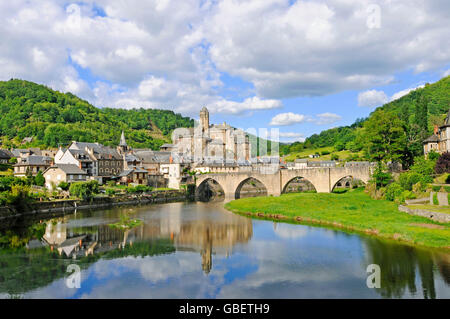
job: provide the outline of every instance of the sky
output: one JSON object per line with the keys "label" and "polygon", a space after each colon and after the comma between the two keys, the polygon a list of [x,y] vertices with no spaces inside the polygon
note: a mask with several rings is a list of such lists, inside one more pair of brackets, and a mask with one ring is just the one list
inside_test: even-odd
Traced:
{"label": "sky", "polygon": [[15,78],[37,82],[63,92],[71,92],[98,107],[143,108],[167,109],[198,119],[198,112],[205,105],[209,110],[212,123],[226,122],[244,130],[279,129],[282,142],[293,142],[333,127],[352,124],[357,118],[366,117],[378,106],[401,97],[412,90],[450,75],[450,0],[327,0],[304,1],[284,0],[245,1],[229,0],[125,0],[68,1],[60,0],[0,0],[0,81]]}

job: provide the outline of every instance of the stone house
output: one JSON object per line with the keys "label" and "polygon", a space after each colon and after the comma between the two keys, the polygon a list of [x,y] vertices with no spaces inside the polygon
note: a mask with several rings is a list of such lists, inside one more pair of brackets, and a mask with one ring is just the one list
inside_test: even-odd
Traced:
{"label": "stone house", "polygon": [[120,182],[121,184],[125,184],[127,185],[131,183],[133,184],[144,185],[148,185],[148,171],[140,167],[131,167],[127,169],[126,169],[120,173],[119,178],[120,176]]}
{"label": "stone house", "polygon": [[44,172],[47,168],[51,166],[53,162],[52,158],[45,156],[32,155],[24,158],[18,158],[18,163],[14,165],[14,175],[18,177],[25,177],[29,171],[35,177],[39,171]]}
{"label": "stone house", "polygon": [[424,153],[426,157],[430,151],[434,151],[441,154],[445,152],[450,152],[450,109],[443,124],[441,127],[435,126],[433,135],[423,141]]}
{"label": "stone house", "polygon": [[117,176],[124,170],[124,158],[117,150],[102,145],[98,143],[92,143],[78,142],[74,141],[67,150],[60,149],[55,156],[55,163],[60,164],[74,164],[86,172],[90,176],[97,177],[102,184],[103,179],[108,179],[112,177]]}
{"label": "stone house", "polygon": [[62,182],[70,183],[75,182],[86,181],[87,177],[87,173],[76,165],[72,164],[55,164],[45,170],[43,174],[45,179],[45,186],[50,190],[57,186]]}
{"label": "stone house", "polygon": [[7,150],[0,149],[0,164],[8,164],[10,159],[13,157],[11,152]]}

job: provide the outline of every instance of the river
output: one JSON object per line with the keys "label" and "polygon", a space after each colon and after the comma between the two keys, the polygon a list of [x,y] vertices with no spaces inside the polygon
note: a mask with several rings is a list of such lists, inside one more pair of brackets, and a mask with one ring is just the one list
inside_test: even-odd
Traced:
{"label": "river", "polygon": [[[2,232],[0,255],[0,298],[450,298],[450,254],[441,251],[411,247],[370,237],[324,228],[251,219],[233,214],[225,210],[220,203],[177,203],[92,211],[81,211],[61,217],[31,223],[26,221],[14,231]],[[126,231],[112,228],[108,224],[117,223],[124,214],[143,221],[141,225]],[[368,288],[366,281],[368,276],[367,267],[370,263],[380,265],[380,288]],[[73,263],[81,268],[79,288],[69,288],[67,267]]]}

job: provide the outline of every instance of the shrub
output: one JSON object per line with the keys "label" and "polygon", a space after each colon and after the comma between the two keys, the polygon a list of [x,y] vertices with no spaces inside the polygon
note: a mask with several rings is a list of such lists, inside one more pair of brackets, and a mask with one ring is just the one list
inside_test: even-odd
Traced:
{"label": "shrub", "polygon": [[330,153],[330,151],[322,151],[321,154],[322,156],[327,155],[331,154]]}
{"label": "shrub", "polygon": [[446,152],[439,157],[436,163],[435,170],[436,174],[450,173],[450,153]]}
{"label": "shrub", "polygon": [[438,198],[437,197],[437,193],[434,193],[433,196],[433,204],[435,205],[439,205]]}
{"label": "shrub", "polygon": [[446,178],[445,182],[446,184],[450,184],[450,173]]}
{"label": "shrub", "polygon": [[66,182],[60,182],[58,185],[58,187],[65,191],[69,190],[70,184]]}
{"label": "shrub", "polygon": [[339,141],[334,145],[335,150],[337,151],[341,151],[345,149],[345,144],[343,142]]}
{"label": "shrub", "polygon": [[412,186],[423,180],[423,176],[418,173],[414,172],[408,172],[400,174],[399,178],[399,182],[401,186],[404,190],[408,190],[410,191],[412,190]]}
{"label": "shrub", "polygon": [[420,193],[425,192],[428,186],[428,184],[421,181],[412,186],[412,191],[417,194],[418,193]]}
{"label": "shrub", "polygon": [[390,200],[388,201],[393,201],[398,197],[400,197],[404,190],[400,184],[396,182],[392,183],[386,188],[385,199]]}
{"label": "shrub", "polygon": [[109,196],[114,196],[116,193],[117,192],[113,189],[106,189],[106,194]]}
{"label": "shrub", "polygon": [[108,181],[107,184],[108,186],[113,187],[117,185],[115,181],[111,180],[112,181]]}
{"label": "shrub", "polygon": [[441,155],[433,150],[431,150],[428,154],[427,156],[429,160],[437,160],[440,156]]}
{"label": "shrub", "polygon": [[405,200],[410,199],[415,199],[416,197],[416,196],[413,192],[406,190],[405,190],[395,199],[396,203],[398,203],[400,204],[405,202]]}
{"label": "shrub", "polygon": [[8,200],[8,203],[13,204],[23,204],[27,203],[30,197],[29,198],[29,193],[30,189],[29,186],[15,185],[11,187],[11,194]]}
{"label": "shrub", "polygon": [[90,181],[88,182],[76,182],[71,184],[69,190],[70,194],[73,196],[80,198],[84,200],[90,199],[95,195],[93,194],[98,194],[99,190],[99,185],[97,181]]}
{"label": "shrub", "polygon": [[436,192],[440,192],[439,191],[441,187],[442,186],[432,186],[432,191]]}
{"label": "shrub", "polygon": [[332,154],[331,156],[331,160],[334,161],[338,161],[339,160],[339,156],[336,154]]}
{"label": "shrub", "polygon": [[149,186],[143,185],[138,185],[134,187],[132,186],[128,186],[126,190],[128,194],[129,193],[140,193],[149,192],[153,190],[153,188]]}

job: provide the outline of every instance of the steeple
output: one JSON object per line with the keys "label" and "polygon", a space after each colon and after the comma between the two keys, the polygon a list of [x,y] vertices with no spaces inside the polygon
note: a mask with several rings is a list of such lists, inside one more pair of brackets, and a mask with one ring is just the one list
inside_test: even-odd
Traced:
{"label": "steeple", "polygon": [[119,146],[127,146],[126,140],[125,138],[124,131],[122,131],[120,142]]}
{"label": "steeple", "polygon": [[126,154],[130,149],[127,144],[125,138],[124,131],[122,131],[122,132],[119,145],[117,148],[117,151],[121,154]]}

